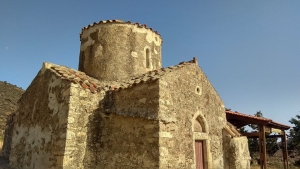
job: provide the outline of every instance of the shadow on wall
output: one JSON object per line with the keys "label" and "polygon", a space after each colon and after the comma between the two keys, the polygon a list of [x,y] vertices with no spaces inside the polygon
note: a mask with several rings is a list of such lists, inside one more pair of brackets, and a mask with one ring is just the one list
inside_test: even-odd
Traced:
{"label": "shadow on wall", "polygon": [[[109,131],[105,127],[109,121],[110,120],[105,120],[112,118],[110,112],[109,114],[109,110],[113,107],[114,103],[113,93],[109,91],[107,91],[104,98],[100,101],[98,106],[99,108],[94,111],[90,114],[88,118],[87,131],[87,135],[86,146],[83,165],[85,169],[96,168],[96,167],[99,162],[105,160],[99,158],[106,158],[101,156],[99,151],[104,147],[105,140],[104,139],[103,135],[108,135]],[[109,141],[108,143],[107,147],[108,145],[109,147]],[[105,130],[106,132],[103,131]]]}
{"label": "shadow on wall", "polygon": [[[132,168],[159,168],[159,140],[158,136],[159,126],[158,121],[130,115],[136,110],[137,105],[131,105],[126,108],[127,104],[123,107],[118,104],[116,93],[112,92],[107,92],[104,98],[99,103],[98,109],[93,111],[89,116],[87,127],[86,145],[83,163],[84,169],[95,168],[103,169],[112,168],[128,168],[129,165]],[[123,102],[128,103],[132,100],[122,100]]]}
{"label": "shadow on wall", "polygon": [[102,139],[102,136],[104,124],[103,125],[104,121],[102,119],[101,112],[98,108],[97,110],[93,111],[91,115],[89,117],[87,128],[87,136],[85,154],[83,163],[84,169],[96,168],[98,162],[100,157],[97,155],[99,155],[98,152],[103,145]]}

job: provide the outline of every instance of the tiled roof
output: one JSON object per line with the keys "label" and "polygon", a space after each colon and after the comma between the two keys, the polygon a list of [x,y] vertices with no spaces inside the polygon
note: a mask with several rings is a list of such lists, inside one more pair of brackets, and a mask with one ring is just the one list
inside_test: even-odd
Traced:
{"label": "tiled roof", "polygon": [[63,66],[56,65],[52,65],[50,70],[62,79],[67,80],[73,82],[71,83],[79,84],[85,89],[89,89],[92,93],[96,93],[101,85],[98,80],[88,76],[83,72],[79,71]]}
{"label": "tiled roof", "polygon": [[226,114],[230,114],[242,117],[251,118],[249,119],[254,119],[262,121],[269,121],[272,119],[269,119],[261,117],[254,116],[245,114],[235,111],[236,112],[230,111],[226,111]]}
{"label": "tiled roof", "polygon": [[[96,25],[110,23],[121,23],[126,24],[137,25],[137,27],[142,28],[148,29],[152,31],[161,37],[161,36],[158,32],[153,30],[152,28],[148,28],[146,24],[140,24],[136,22],[132,22],[128,21],[124,22],[121,20],[102,20],[98,22],[94,22],[94,23],[82,28],[82,32],[84,30],[90,29],[89,28],[94,26]],[[81,38],[82,33],[81,31],[80,36]]]}
{"label": "tiled roof", "polygon": [[[275,122],[271,119],[266,118],[262,117],[259,117],[245,114],[235,111],[235,112],[226,110],[228,111],[226,111],[227,120],[233,124],[234,124],[238,127],[240,127],[249,124],[255,124],[252,120],[256,121],[257,122],[261,122],[265,124],[265,125],[269,127],[282,129],[286,130],[290,128],[290,126],[287,126],[287,125]],[[240,117],[244,119],[242,119],[238,118]]]}
{"label": "tiled roof", "polygon": [[153,70],[139,76],[133,77],[126,80],[118,81],[100,81],[94,78],[87,75],[83,72],[70,68],[63,66],[56,65],[52,64],[50,70],[62,79],[70,81],[76,84],[80,84],[81,87],[85,89],[89,89],[92,93],[96,93],[100,91],[114,91],[121,90],[127,88],[129,88],[141,83],[149,82],[154,81],[158,79],[165,74],[174,70],[185,66],[186,65],[195,64],[197,61],[195,57],[193,60],[186,62],[182,62],[175,66]]}

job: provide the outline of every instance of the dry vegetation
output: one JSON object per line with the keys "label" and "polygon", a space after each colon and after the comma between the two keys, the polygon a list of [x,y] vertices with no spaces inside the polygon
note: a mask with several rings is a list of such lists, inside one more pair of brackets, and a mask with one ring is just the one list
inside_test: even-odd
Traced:
{"label": "dry vegetation", "polygon": [[[0,81],[0,149],[1,147],[0,152],[1,152],[3,141],[3,137],[6,124],[6,116],[12,113],[16,110],[17,106],[17,102],[21,96],[24,92],[24,90],[14,85],[8,83],[4,81],[5,82]],[[7,159],[2,156],[0,156],[0,169],[10,169],[8,159]]]}
{"label": "dry vegetation", "polygon": [[10,114],[16,110],[17,106],[17,102],[21,96],[24,92],[24,90],[14,85],[10,84],[9,83],[0,81],[0,141],[4,140],[3,139],[3,131],[5,130],[6,120],[7,115]]}
{"label": "dry vegetation", "polygon": [[[267,155],[267,169],[284,169],[283,162],[282,154],[282,150],[278,150],[273,157],[272,155],[271,157]],[[296,161],[300,161],[300,157],[296,156],[293,155],[293,156],[288,157],[289,165],[289,169],[299,169],[300,167],[300,166],[296,166],[294,165],[298,162]],[[259,162],[259,156],[257,153],[255,156],[255,160],[252,160],[253,164],[251,165],[251,169],[260,169]]]}

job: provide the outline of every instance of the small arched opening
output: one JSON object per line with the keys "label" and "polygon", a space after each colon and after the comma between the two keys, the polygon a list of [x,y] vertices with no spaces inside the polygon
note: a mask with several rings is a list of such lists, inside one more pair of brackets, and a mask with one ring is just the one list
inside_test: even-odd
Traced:
{"label": "small arched opening", "polygon": [[198,169],[204,169],[211,168],[211,158],[210,147],[210,143],[208,139],[208,135],[209,131],[207,123],[205,117],[200,113],[202,112],[197,112],[194,117],[193,120],[193,124],[194,142],[194,154],[195,168]]}
{"label": "small arched opening", "polygon": [[150,50],[148,48],[145,50],[146,62],[146,68],[150,69],[151,67],[151,61]]}

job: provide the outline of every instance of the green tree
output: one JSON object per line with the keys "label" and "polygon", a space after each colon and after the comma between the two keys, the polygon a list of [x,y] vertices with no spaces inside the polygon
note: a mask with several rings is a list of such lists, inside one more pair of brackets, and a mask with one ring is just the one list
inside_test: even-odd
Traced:
{"label": "green tree", "polygon": [[[279,147],[277,143],[277,138],[267,138],[266,141],[266,149],[267,153],[269,156],[273,156],[279,148]],[[259,151],[259,147],[258,138],[249,138],[248,141],[249,149],[251,157],[252,156],[256,153],[260,152]],[[258,130],[258,125],[254,124],[250,124],[249,127],[255,132],[259,131]],[[261,111],[257,111],[255,115],[254,113],[254,116],[259,117],[263,117],[263,115]]]}
{"label": "green tree", "polygon": [[258,138],[248,138],[248,144],[250,156],[253,158],[255,155],[256,154],[260,151],[259,150]]}
{"label": "green tree", "polygon": [[[258,138],[248,138],[248,143],[250,155],[252,157],[259,152],[259,149]],[[250,124],[249,126],[252,130],[252,132],[257,132],[258,130],[258,125],[256,124]],[[255,115],[254,113],[254,116],[259,117],[263,117],[262,113],[260,112],[262,111],[257,111]]]}
{"label": "green tree", "polygon": [[[254,124],[250,124],[249,127],[253,129],[254,131],[258,131],[258,125]],[[257,111],[255,115],[254,113],[254,116],[259,117],[263,117],[263,113],[262,115],[261,111]]]}
{"label": "green tree", "polygon": [[279,149],[279,146],[277,142],[278,138],[267,138],[266,141],[266,149],[267,153],[269,156],[273,156]]}
{"label": "green tree", "polygon": [[292,140],[289,146],[290,146],[290,149],[295,150],[297,150],[299,154],[300,150],[300,115],[296,115],[296,118],[291,118],[291,120],[289,122],[295,126],[291,128],[293,129],[290,129],[290,134],[289,136],[291,140],[292,138]]}

